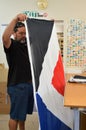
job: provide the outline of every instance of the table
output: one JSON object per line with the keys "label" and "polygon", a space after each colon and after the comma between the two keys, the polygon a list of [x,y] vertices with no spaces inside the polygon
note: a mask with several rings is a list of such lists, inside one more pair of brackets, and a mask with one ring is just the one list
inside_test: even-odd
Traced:
{"label": "table", "polygon": [[[74,126],[74,130],[79,130],[79,118],[80,116],[79,115],[80,113],[78,109],[82,108],[86,108],[86,84],[85,83],[81,84],[83,83],[70,83],[66,82],[66,84],[64,96],[64,106],[73,108],[74,110],[74,123],[75,121]],[[66,80],[67,80],[72,76],[77,75],[75,74],[66,74]],[[86,76],[86,73],[84,73],[80,75]]]}

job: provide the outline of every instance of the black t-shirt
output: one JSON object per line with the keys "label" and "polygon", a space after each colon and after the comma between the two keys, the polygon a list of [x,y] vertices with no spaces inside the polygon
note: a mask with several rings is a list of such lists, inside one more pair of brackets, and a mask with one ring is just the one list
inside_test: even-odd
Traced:
{"label": "black t-shirt", "polygon": [[11,39],[11,45],[8,49],[4,47],[4,48],[6,55],[7,60],[9,68],[8,75],[8,81],[7,86],[14,85],[20,83],[25,83],[31,81],[32,77],[31,76],[31,72],[29,59],[28,54],[27,47],[27,43],[25,42],[26,43],[21,43],[15,40]]}

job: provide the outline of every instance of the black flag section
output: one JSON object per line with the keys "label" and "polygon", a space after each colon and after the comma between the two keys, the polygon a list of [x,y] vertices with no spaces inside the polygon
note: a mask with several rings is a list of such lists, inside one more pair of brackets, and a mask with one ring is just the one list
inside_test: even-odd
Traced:
{"label": "black flag section", "polygon": [[33,19],[28,18],[27,21],[26,20],[29,35],[30,47],[31,51],[32,61],[34,73],[35,80],[36,90],[37,91],[39,84],[39,78],[42,68],[42,64],[44,60],[44,57],[48,48],[48,45],[51,35],[54,22],[54,21],[45,20]]}

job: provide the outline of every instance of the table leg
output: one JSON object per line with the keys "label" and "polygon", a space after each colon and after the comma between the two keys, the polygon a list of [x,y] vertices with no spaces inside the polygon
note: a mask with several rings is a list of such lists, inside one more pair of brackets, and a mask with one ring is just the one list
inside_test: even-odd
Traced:
{"label": "table leg", "polygon": [[80,119],[80,111],[76,108],[74,108],[74,130],[79,130],[80,128],[79,129]]}

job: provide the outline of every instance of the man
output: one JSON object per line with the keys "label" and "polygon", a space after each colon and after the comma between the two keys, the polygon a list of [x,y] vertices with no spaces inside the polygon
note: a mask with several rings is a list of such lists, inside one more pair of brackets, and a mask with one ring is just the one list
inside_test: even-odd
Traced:
{"label": "man", "polygon": [[[8,64],[9,68],[8,76],[7,89],[8,93],[10,97],[11,104],[10,115],[9,126],[9,130],[17,130],[19,124],[19,129],[21,130],[25,130],[25,126],[26,114],[32,114],[34,101],[33,94],[33,89],[31,81],[31,73],[29,60],[27,48],[26,37],[26,31],[25,26],[23,22],[24,21],[26,20],[27,16],[24,14],[18,14],[9,24],[5,30],[3,34],[2,41],[3,39],[4,51],[5,51]],[[11,36],[12,34],[14,38],[12,40]]]}

